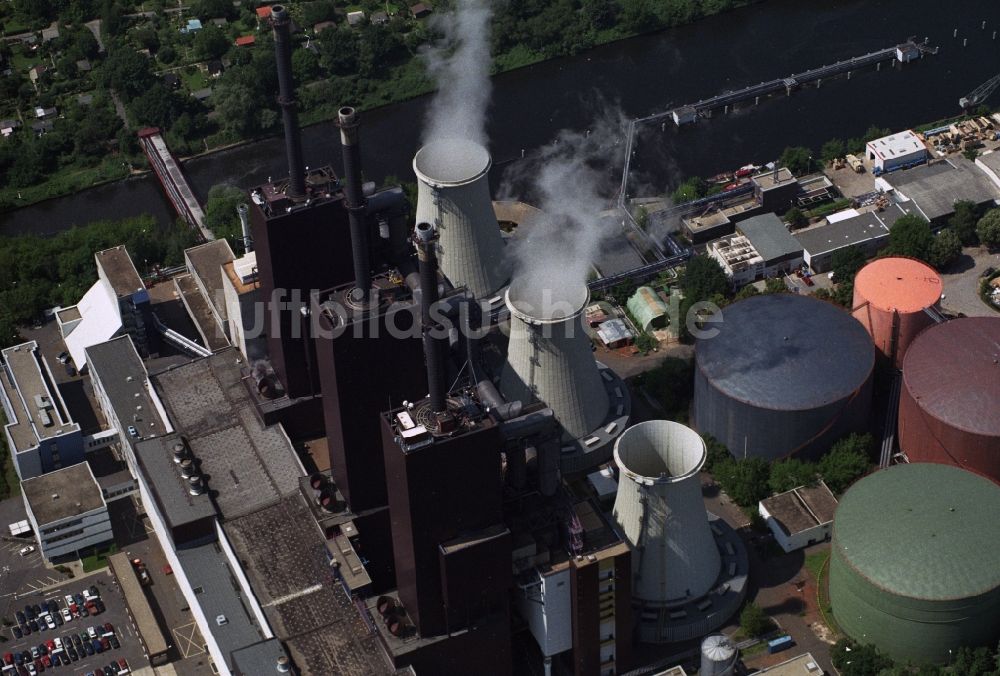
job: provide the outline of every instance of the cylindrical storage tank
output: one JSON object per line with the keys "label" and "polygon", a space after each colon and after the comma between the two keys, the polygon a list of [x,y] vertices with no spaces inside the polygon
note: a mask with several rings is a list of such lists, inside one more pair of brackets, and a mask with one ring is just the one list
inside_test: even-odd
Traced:
{"label": "cylindrical storage tank", "polygon": [[521,401],[526,404],[539,400],[551,408],[567,439],[578,439],[593,432],[603,424],[609,413],[609,398],[592,351],[592,344],[583,327],[582,316],[589,299],[589,291],[584,283],[574,288],[552,290],[529,287],[518,277],[506,292],[506,302],[511,314],[509,343],[506,363],[501,374],[500,389],[507,401]]}
{"label": "cylindrical storage tank", "polygon": [[613,457],[621,473],[613,515],[634,550],[632,556],[632,595],[644,608],[677,606],[706,594],[716,582],[721,564],[720,555],[711,531],[702,495],[699,473],[706,459],[706,447],[703,440],[695,431],[681,424],[664,420],[654,420],[635,425],[626,430],[616,442]]}
{"label": "cylindrical storage tank", "polygon": [[900,464],[865,477],[853,485],[841,499],[834,519],[829,584],[833,614],[840,628],[858,643],[872,644],[898,662],[943,663],[961,646],[995,646],[1000,634],[1000,489],[987,479],[958,468],[929,463]]}
{"label": "cylindrical storage tank", "polygon": [[719,634],[714,634],[703,639],[701,646],[701,660],[698,676],[731,676],[734,672],[738,656],[738,651],[734,643],[726,636]]}
{"label": "cylindrical storage tank", "polygon": [[501,289],[510,279],[511,262],[505,257],[504,245],[489,193],[488,172],[492,163],[487,149],[471,140],[454,138],[435,141],[421,148],[414,157],[413,166],[418,182],[418,197],[415,222],[427,222],[436,226],[439,234],[438,255],[441,270],[455,286],[466,286],[478,299],[487,299]]}
{"label": "cylindrical storage tank", "polygon": [[1000,483],[1000,317],[968,317],[953,320],[932,327],[920,334],[910,347],[903,363],[903,382],[900,395],[899,426],[899,446],[911,461],[936,462],[957,465],[986,475]]}
{"label": "cylindrical storage tank", "polygon": [[722,321],[705,325],[718,334],[697,341],[693,417],[695,429],[722,441],[736,457],[757,456],[772,460],[793,455],[815,457],[844,435],[865,431],[870,411],[872,376],[876,353],[864,328],[840,307],[817,299],[790,294],[755,296],[726,307],[722,312]]}
{"label": "cylindrical storage tank", "polygon": [[860,321],[871,336],[877,350],[897,368],[901,367],[905,352],[919,332],[934,323],[934,319],[924,310],[938,306],[942,291],[942,281],[937,272],[927,264],[916,259],[901,257],[888,257],[874,260],[859,271],[854,281],[853,316]]}

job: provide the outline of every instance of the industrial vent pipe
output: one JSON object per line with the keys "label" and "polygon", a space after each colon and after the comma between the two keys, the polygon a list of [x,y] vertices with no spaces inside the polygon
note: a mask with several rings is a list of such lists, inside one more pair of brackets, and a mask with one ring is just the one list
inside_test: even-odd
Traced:
{"label": "industrial vent pipe", "polygon": [[528,403],[540,400],[551,408],[564,431],[564,439],[577,439],[591,433],[602,425],[609,412],[609,399],[592,352],[592,344],[583,327],[582,314],[589,300],[589,291],[584,283],[572,288],[555,290],[532,287],[525,283],[525,278],[517,278],[506,292],[506,302],[511,314],[510,337],[506,363],[501,374],[500,389],[507,401],[520,401]]}
{"label": "industrial vent pipe", "polygon": [[413,166],[418,182],[416,221],[430,223],[437,228],[439,236],[438,247],[441,271],[455,287],[466,286],[477,299],[488,299],[509,281],[511,265],[504,255],[504,245],[489,193],[488,174],[492,160],[486,148],[472,141],[453,138],[435,141],[424,146],[414,155]]}
{"label": "industrial vent pipe", "polygon": [[688,427],[671,421],[654,420],[635,425],[626,430],[615,443],[614,460],[620,471],[619,485],[613,515],[632,547],[633,597],[647,606],[671,607],[702,597],[715,584],[721,565],[720,555],[715,543],[702,497],[699,473],[706,459],[706,446],[701,437]]}
{"label": "industrial vent pipe", "polygon": [[351,107],[343,107],[339,110],[338,119],[343,157],[346,186],[345,191],[350,228],[355,285],[353,300],[362,305],[368,305],[371,288],[371,267],[369,249],[368,232],[364,218],[366,207],[362,186],[362,176],[358,130],[359,122],[355,109]]}

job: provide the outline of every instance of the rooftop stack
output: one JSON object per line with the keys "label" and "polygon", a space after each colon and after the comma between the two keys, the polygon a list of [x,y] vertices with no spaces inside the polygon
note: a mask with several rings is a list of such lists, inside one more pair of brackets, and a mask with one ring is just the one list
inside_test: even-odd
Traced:
{"label": "rooftop stack", "polygon": [[593,355],[591,342],[583,327],[582,316],[589,299],[589,291],[584,283],[574,288],[554,290],[531,287],[520,277],[512,283],[506,294],[506,303],[511,314],[510,337],[506,363],[501,374],[500,389],[507,401],[533,402],[539,400],[551,408],[564,432],[564,439],[579,439],[599,428],[604,422],[609,412],[609,398]]}
{"label": "rooftop stack", "polygon": [[625,431],[615,444],[614,459],[620,471],[619,485],[613,515],[634,550],[632,560],[633,582],[632,588],[633,598],[645,608],[665,608],[682,604],[707,594],[715,584],[721,565],[721,558],[712,533],[702,496],[699,474],[707,455],[705,443],[697,433],[682,424],[663,420],[654,420],[635,425]]}
{"label": "rooftop stack", "polygon": [[491,166],[491,158],[486,148],[472,141],[453,138],[435,141],[422,147],[414,157],[413,166],[418,182],[417,222],[426,222],[436,227],[439,234],[437,247],[441,270],[454,286],[465,286],[478,298],[487,299],[500,290],[510,279],[510,263],[504,255],[504,245],[489,193],[488,172]]}
{"label": "rooftop stack", "polygon": [[299,128],[292,70],[290,23],[290,16],[284,5],[273,5],[271,9],[271,22],[274,36],[279,86],[279,94],[278,101],[281,106],[290,183],[287,192],[290,197],[301,197],[305,195],[305,178],[301,136]]}
{"label": "rooftop stack", "polygon": [[348,211],[352,248],[352,257],[355,285],[352,300],[364,306],[369,302],[371,287],[371,265],[367,226],[364,219],[366,204],[362,188],[362,177],[358,131],[359,125],[355,109],[351,107],[341,107],[338,117],[344,164],[346,207]]}

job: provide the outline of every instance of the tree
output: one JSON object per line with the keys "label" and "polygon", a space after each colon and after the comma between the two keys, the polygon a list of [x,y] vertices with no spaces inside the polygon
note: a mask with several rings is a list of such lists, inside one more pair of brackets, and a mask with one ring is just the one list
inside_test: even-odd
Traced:
{"label": "tree", "polygon": [[766,279],[764,293],[767,294],[786,293],[789,291],[784,279],[777,277]]}
{"label": "tree", "polygon": [[913,257],[927,262],[934,239],[927,221],[915,214],[906,214],[898,219],[890,228],[889,244],[886,251],[893,255]]}
{"label": "tree", "polygon": [[635,218],[637,226],[643,231],[647,230],[649,223],[649,215],[647,209],[643,206],[639,206],[636,211]]}
{"label": "tree", "polygon": [[820,152],[820,156],[824,162],[830,163],[839,158],[843,157],[846,153],[846,146],[843,140],[839,139],[831,139],[822,145]]}
{"label": "tree", "polygon": [[659,343],[652,335],[646,332],[642,332],[636,337],[635,344],[636,348],[645,354],[647,354],[658,347]]}
{"label": "tree", "polygon": [[761,637],[773,628],[773,623],[767,615],[758,605],[751,601],[746,604],[740,614],[740,626],[746,635],[750,637],[757,638]]}
{"label": "tree", "polygon": [[708,300],[717,295],[725,295],[729,289],[728,280],[720,264],[715,259],[705,255],[697,255],[689,259],[680,280],[680,286],[686,298],[696,301]]}
{"label": "tree", "polygon": [[866,472],[869,466],[869,455],[873,447],[873,437],[869,434],[852,434],[834,443],[829,452],[820,459],[818,466],[819,472],[825,483],[834,493],[839,494],[846,490],[851,483]]}
{"label": "tree", "polygon": [[218,27],[210,23],[196,33],[193,39],[192,44],[195,53],[198,58],[202,60],[216,59],[224,55],[230,49],[230,42],[228,38]]}
{"label": "tree", "polygon": [[319,40],[320,56],[320,62],[324,69],[331,75],[349,76],[354,74],[358,67],[359,47],[357,34],[350,27],[342,25],[334,29],[329,29],[323,32]]}
{"label": "tree", "polygon": [[873,645],[860,645],[849,639],[845,638],[838,641],[831,650],[831,660],[842,676],[880,676],[880,672],[892,668],[892,660],[879,654]]}
{"label": "tree", "polygon": [[617,3],[613,0],[583,0],[582,5],[582,9],[587,18],[594,29],[600,30],[612,27],[617,19],[619,9]]}
{"label": "tree", "polygon": [[792,172],[792,174],[799,175],[807,173],[811,170],[812,158],[810,149],[803,147],[786,147],[779,158],[779,164]]}
{"label": "tree", "polygon": [[706,195],[708,187],[705,181],[699,177],[691,177],[679,185],[674,191],[671,196],[672,201],[676,204],[686,203],[700,198]]}
{"label": "tree", "polygon": [[692,361],[672,357],[668,357],[656,368],[642,374],[640,382],[642,386],[664,409],[666,417],[685,422],[693,395],[694,367]]}
{"label": "tree", "polygon": [[180,115],[183,111],[184,102],[161,82],[156,82],[141,95],[133,99],[129,106],[130,113],[140,125],[155,126],[168,129]]}
{"label": "tree", "polygon": [[231,0],[199,0],[192,6],[192,15],[204,20],[208,20],[214,18],[233,18],[235,15],[234,6]]}
{"label": "tree", "polygon": [[104,88],[116,90],[127,102],[145,92],[155,81],[148,59],[138,53],[130,46],[118,43],[109,47],[109,56],[98,70],[97,79]]}
{"label": "tree", "polygon": [[170,45],[166,45],[157,51],[157,58],[163,63],[168,65],[173,63],[177,59],[177,54],[174,48]]}
{"label": "tree", "polygon": [[785,213],[784,220],[794,229],[801,228],[808,224],[809,220],[807,216],[797,207],[792,207]]}
{"label": "tree", "polygon": [[703,437],[706,447],[706,460],[703,467],[703,471],[712,473],[717,465],[722,462],[732,460],[732,457],[727,447],[711,435],[705,435]]}
{"label": "tree", "polygon": [[304,25],[310,28],[316,24],[324,21],[335,20],[336,16],[336,3],[332,0],[319,0],[302,4],[302,20]]}
{"label": "tree", "polygon": [[957,649],[953,665],[953,672],[965,676],[993,676],[996,672],[997,665],[989,648],[983,647],[973,648],[966,645]]}
{"label": "tree", "polygon": [[976,232],[981,243],[991,249],[1000,248],[1000,209],[995,208],[986,213],[978,222]]}
{"label": "tree", "polygon": [[866,261],[865,255],[860,248],[854,246],[838,250],[833,255],[831,259],[831,268],[834,274],[833,278],[836,283],[853,282],[858,271],[865,265]]}
{"label": "tree", "polygon": [[928,261],[935,268],[942,270],[952,263],[961,255],[962,243],[958,235],[953,231],[949,229],[943,229],[935,236],[930,249]]}
{"label": "tree", "polygon": [[816,466],[812,463],[792,458],[771,464],[769,486],[772,493],[781,493],[803,485],[813,485],[816,480]]}
{"label": "tree", "polygon": [[734,301],[744,300],[744,299],[759,295],[761,293],[754,284],[747,284],[740,289],[734,296]]}
{"label": "tree", "polygon": [[305,49],[297,49],[292,54],[292,62],[293,74],[296,82],[301,83],[311,82],[317,78],[321,72],[319,57],[313,51]]}
{"label": "tree", "polygon": [[242,234],[242,227],[236,211],[237,205],[246,200],[246,196],[240,189],[227,185],[222,184],[213,186],[209,191],[205,209],[205,226],[209,228],[218,239],[227,239],[233,245],[233,249],[238,252],[243,251]]}
{"label": "tree", "polygon": [[744,459],[730,459],[719,463],[714,467],[713,474],[718,482],[733,501],[743,507],[755,507],[759,501],[770,495],[769,484],[770,467],[767,461],[759,457],[749,457]]}
{"label": "tree", "polygon": [[967,200],[962,200],[954,202],[954,214],[948,219],[948,226],[959,238],[964,246],[976,246],[979,242],[976,232],[976,224],[980,217],[980,210],[975,203]]}

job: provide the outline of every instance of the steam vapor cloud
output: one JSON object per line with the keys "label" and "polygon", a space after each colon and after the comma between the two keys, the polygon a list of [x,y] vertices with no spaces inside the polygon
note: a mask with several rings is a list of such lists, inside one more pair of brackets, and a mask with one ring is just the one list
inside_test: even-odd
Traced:
{"label": "steam vapor cloud", "polygon": [[464,138],[486,146],[485,117],[491,94],[490,69],[490,30],[492,14],[488,0],[457,0],[455,11],[436,15],[431,20],[431,28],[444,36],[422,52],[429,72],[437,84],[437,91],[431,103],[423,135],[424,144],[446,138]]}

